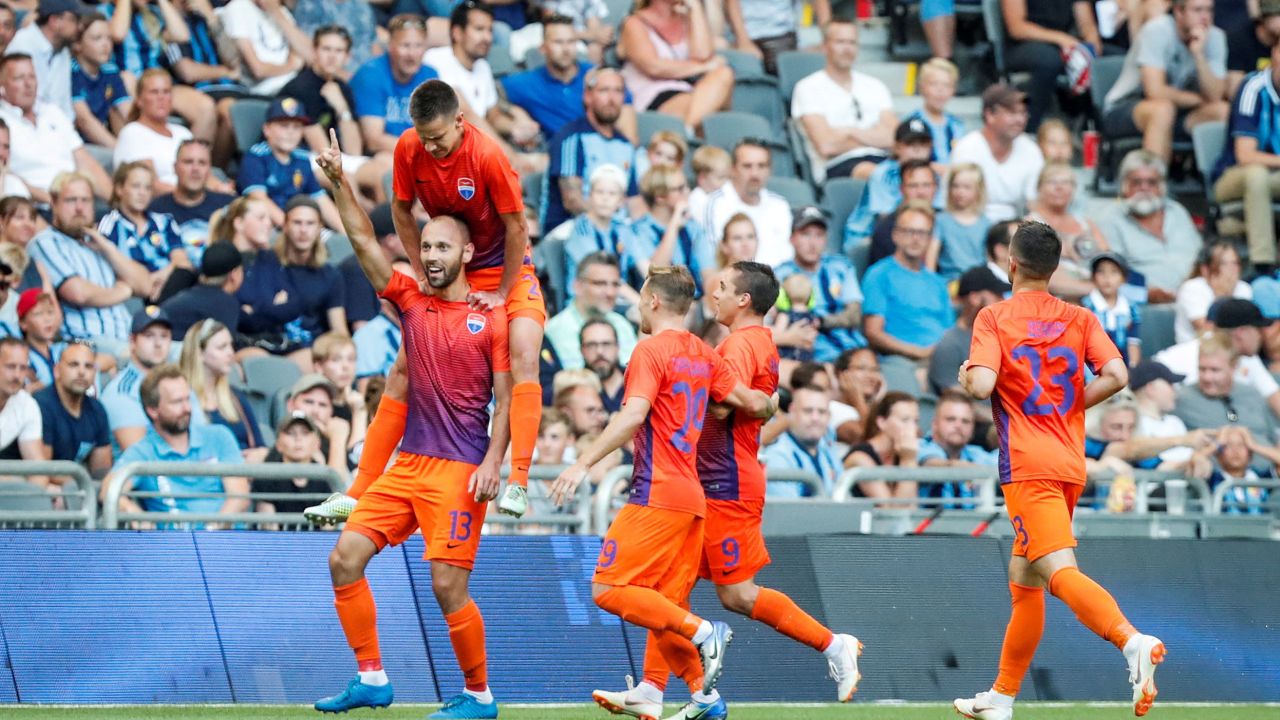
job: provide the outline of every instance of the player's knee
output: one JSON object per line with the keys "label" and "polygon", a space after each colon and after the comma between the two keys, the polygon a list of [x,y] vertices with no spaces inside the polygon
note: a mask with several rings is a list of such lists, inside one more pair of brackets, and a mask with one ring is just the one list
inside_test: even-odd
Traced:
{"label": "player's knee", "polygon": [[467,581],[464,573],[444,572],[436,571],[433,567],[432,578],[432,587],[433,593],[441,607],[446,613],[458,608],[465,604],[468,594]]}
{"label": "player's knee", "polygon": [[331,551],[329,558],[329,567],[334,586],[338,587],[358,581],[363,574],[366,561],[340,544]]}
{"label": "player's knee", "polygon": [[717,586],[717,593],[723,607],[727,610],[745,616],[750,616],[758,595],[758,587],[751,583],[739,583],[735,585]]}

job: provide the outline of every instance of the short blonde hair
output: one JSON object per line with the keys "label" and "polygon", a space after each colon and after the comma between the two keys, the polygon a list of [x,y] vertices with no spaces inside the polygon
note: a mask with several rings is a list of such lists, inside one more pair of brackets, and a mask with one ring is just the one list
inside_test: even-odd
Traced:
{"label": "short blonde hair", "polygon": [[727,172],[732,164],[732,159],[727,151],[717,146],[711,145],[704,145],[693,153],[691,161],[693,171],[697,176],[710,172]]}
{"label": "short blonde hair", "polygon": [[1228,354],[1232,365],[1234,365],[1239,355],[1233,344],[1229,332],[1222,330],[1212,330],[1201,335],[1199,339],[1199,356],[1209,355],[1224,352]]}
{"label": "short blonde hair", "polygon": [[659,195],[666,195],[677,179],[684,180],[683,170],[677,167],[659,166],[653,166],[645,173],[640,182],[640,192],[646,203],[652,206]]}
{"label": "short blonde hair", "polygon": [[987,205],[987,192],[984,174],[980,166],[974,163],[956,163],[950,169],[947,176],[946,211],[952,214],[960,209],[951,201],[951,185],[955,178],[962,174],[971,173],[976,176],[977,197],[976,202],[976,207],[983,208]]}
{"label": "short blonde hair", "polygon": [[9,266],[12,270],[14,275],[21,277],[26,270],[28,263],[28,257],[26,252],[23,247],[15,243],[9,242],[0,242],[0,261]]}
{"label": "short blonde hair", "polygon": [[65,171],[57,174],[54,178],[49,187],[49,192],[51,196],[55,198],[59,197],[66,186],[74,182],[82,182],[88,185],[91,191],[93,190],[93,184],[90,178],[86,175],[78,171]]}
{"label": "short blonde hair", "polygon": [[[600,379],[592,370],[585,368],[562,370],[555,374],[553,381],[553,397],[560,401],[561,394],[568,390],[581,386],[587,386],[599,393],[603,389]],[[558,401],[555,406],[559,407]]]}
{"label": "short blonde hair", "polygon": [[922,80],[926,73],[933,72],[943,74],[954,83],[958,82],[959,74],[958,67],[951,61],[947,59],[939,57],[933,57],[920,67],[919,76]]}
{"label": "short blonde hair", "polygon": [[340,349],[347,346],[355,347],[352,337],[343,332],[331,331],[321,335],[314,340],[311,350],[314,363],[318,364],[326,361]]}

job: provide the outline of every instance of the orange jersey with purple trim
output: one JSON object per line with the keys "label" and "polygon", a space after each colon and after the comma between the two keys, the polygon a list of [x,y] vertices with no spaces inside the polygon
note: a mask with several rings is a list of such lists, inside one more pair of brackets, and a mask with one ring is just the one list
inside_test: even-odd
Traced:
{"label": "orange jersey with purple trim", "polygon": [[640,396],[651,403],[649,414],[634,436],[634,467],[629,503],[685,512],[702,517],[705,513],[705,497],[697,476],[696,455],[708,402],[722,400],[733,391],[737,381],[714,350],[698,337],[684,330],[666,330],[637,344],[626,371],[624,401]]}
{"label": "orange jersey with purple trim", "polygon": [[[699,477],[707,499],[728,500],[759,500],[765,497],[766,482],[763,464],[759,460],[760,432],[765,420],[732,410],[726,418],[719,419],[708,413],[698,446],[697,463]],[[779,356],[770,329],[760,326],[749,326],[733,332],[716,348],[735,380],[752,389],[771,395],[777,390],[779,378]]]}
{"label": "orange jersey with purple trim", "polygon": [[975,318],[969,363],[996,371],[997,379],[991,402],[1000,445],[999,470],[1001,483],[1035,480],[1051,480],[1082,484],[1086,482],[1084,447],[1084,363],[1096,373],[1107,362],[1120,358],[1119,352],[1091,311],[1062,301],[1044,292],[1018,292],[1011,298],[982,309]]}
{"label": "orange jersey with purple trim", "polygon": [[[506,230],[501,214],[524,213],[522,190],[518,176],[496,142],[465,121],[459,148],[445,158],[436,158],[427,151],[413,128],[406,130],[399,138],[393,154],[393,191],[397,199],[407,202],[417,198],[430,216],[450,215],[463,219],[468,226],[475,251],[467,271],[504,266]],[[526,264],[532,263],[526,249]]]}

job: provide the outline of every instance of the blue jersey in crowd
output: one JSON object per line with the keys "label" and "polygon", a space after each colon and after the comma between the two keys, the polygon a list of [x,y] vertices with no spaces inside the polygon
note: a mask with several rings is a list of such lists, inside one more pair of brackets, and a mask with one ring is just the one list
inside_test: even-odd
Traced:
{"label": "blue jersey in crowd", "polygon": [[110,130],[110,109],[123,102],[130,100],[130,96],[124,84],[119,70],[114,63],[108,62],[101,65],[96,76],[91,74],[81,66],[79,62],[73,59],[72,64],[72,102],[84,102],[93,116]]}
{"label": "blue jersey in crowd", "polygon": [[[715,270],[715,254],[700,224],[688,220],[679,230],[669,265],[688,267],[695,284],[695,297],[700,297],[706,290],[703,286],[704,273]],[[631,225],[631,244],[626,253],[628,259],[623,263],[633,269],[640,258],[649,259],[654,255],[667,228],[659,224],[652,214],[646,214]]]}
{"label": "blue jersey in crowd", "polygon": [[97,229],[130,258],[146,267],[151,272],[162,270],[170,264],[173,252],[185,249],[178,227],[171,216],[162,213],[146,212],[147,226],[141,229],[131,220],[118,210],[113,210],[102,218]]}
{"label": "blue jersey in crowd", "polygon": [[281,210],[293,196],[300,194],[309,195],[318,200],[325,195],[313,173],[309,156],[305,151],[294,149],[287,162],[281,162],[266,142],[260,142],[251,147],[242,159],[238,180],[238,185],[242,193],[246,195],[256,191],[264,192]]}
{"label": "blue jersey in crowd", "polygon": [[[797,320],[796,312],[807,312],[819,317],[833,315],[843,312],[850,304],[863,302],[863,297],[858,280],[856,268],[848,258],[842,255],[824,254],[815,270],[804,270],[793,260],[778,266],[775,271],[779,282],[797,273],[807,275],[814,290],[806,308],[793,308],[785,293],[779,293],[779,310],[791,312],[793,321]],[[821,331],[815,341],[813,353],[815,359],[820,362],[833,362],[843,351],[866,346],[866,340],[856,328],[829,328]]]}
{"label": "blue jersey in crowd", "polygon": [[636,193],[634,174],[636,150],[629,140],[619,132],[608,138],[599,132],[583,117],[564,126],[549,143],[549,167],[543,179],[542,207],[540,212],[541,226],[549,232],[570,217],[564,206],[558,182],[560,177],[576,177],[582,179],[584,196],[589,193],[589,179],[593,171],[604,164],[612,164],[621,169],[629,178],[628,196]]}

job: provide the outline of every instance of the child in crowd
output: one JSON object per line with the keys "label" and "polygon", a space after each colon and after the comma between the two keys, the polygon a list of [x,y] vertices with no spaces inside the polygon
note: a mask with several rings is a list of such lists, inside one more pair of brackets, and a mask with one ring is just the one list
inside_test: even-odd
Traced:
{"label": "child in crowd", "polygon": [[1081,304],[1098,318],[1104,329],[1115,344],[1128,366],[1133,367],[1141,361],[1140,318],[1138,306],[1130,302],[1121,292],[1127,273],[1127,265],[1120,256],[1110,253],[1102,253],[1093,258],[1091,265],[1092,280],[1096,288],[1081,300]]}
{"label": "child in crowd", "polygon": [[353,449],[362,444],[368,425],[368,415],[363,396],[355,387],[356,375],[356,346],[351,337],[343,333],[330,331],[321,335],[312,344],[312,357],[315,371],[321,374],[337,389],[333,403],[333,416],[350,422],[351,430],[348,440],[348,447]]}
{"label": "child in crowd", "polygon": [[[819,318],[813,309],[816,303],[810,278],[802,272],[797,272],[785,278],[781,283],[781,291],[777,304],[778,312],[774,331],[780,333],[795,323],[803,323],[818,327]],[[779,345],[778,350],[780,359],[804,362],[814,360],[814,354],[812,347],[807,348]]]}
{"label": "child in crowd", "polygon": [[123,164],[114,172],[111,205],[113,210],[102,218],[98,227],[99,232],[131,259],[144,266],[150,274],[151,283],[148,297],[155,302],[159,301],[162,289],[175,269],[180,268],[192,272],[193,265],[176,223],[170,214],[148,212],[153,195],[154,173],[147,161],[136,161]]}
{"label": "child in crowd", "polygon": [[918,91],[924,102],[923,108],[906,115],[904,121],[919,119],[925,123],[932,135],[933,147],[932,161],[944,165],[950,163],[951,148],[964,133],[964,122],[946,110],[946,105],[955,95],[959,74],[958,68],[950,60],[935,57],[923,64],[919,70]]}
{"label": "child in crowd", "polygon": [[627,177],[622,169],[612,164],[603,164],[595,169],[590,176],[586,212],[566,222],[559,228],[548,230],[567,234],[565,245],[565,275],[568,295],[572,295],[572,279],[576,277],[577,266],[585,256],[595,252],[604,252],[618,257],[622,256],[630,235],[629,225],[620,212],[626,199]]}
{"label": "child in crowd", "polygon": [[948,176],[946,210],[935,217],[935,239],[926,262],[948,281],[956,279],[967,269],[985,264],[985,241],[992,222],[985,216],[986,192],[983,171],[976,164],[964,163],[952,167]]}
{"label": "child in crowd", "polygon": [[551,407],[545,407],[542,414],[533,459],[534,465],[566,465],[572,463],[576,456],[576,450],[569,420],[562,411]]}
{"label": "child in crowd", "polygon": [[1061,163],[1070,164],[1073,157],[1073,144],[1071,132],[1067,126],[1062,120],[1055,118],[1050,118],[1041,123],[1036,135],[1038,144],[1044,157],[1045,164]]}
{"label": "child in crowd", "polygon": [[108,19],[99,12],[80,16],[78,37],[72,47],[74,55],[71,68],[72,96],[76,129],[86,142],[110,149],[115,147],[117,135],[126,123],[132,106],[132,99],[124,83],[119,69],[113,61],[114,47]]}
{"label": "child in crowd", "polygon": [[292,98],[276,98],[269,108],[262,129],[265,140],[252,146],[242,159],[237,184],[242,194],[268,202],[272,224],[277,227],[283,226],[285,217],[284,208],[290,199],[299,194],[307,194],[317,201],[326,226],[340,231],[342,226],[336,207],[320,186],[313,172],[309,154],[299,148],[305,127],[311,122],[300,103]]}
{"label": "child in crowd", "polygon": [[28,347],[30,371],[25,388],[31,393],[53,383],[53,370],[67,344],[57,340],[62,319],[55,296],[37,288],[33,288],[24,291],[19,298],[16,310],[22,335]]}
{"label": "child in crowd", "polygon": [[878,217],[894,211],[902,203],[901,180],[901,164],[910,160],[929,160],[933,152],[933,136],[924,120],[917,118],[902,121],[896,129],[891,158],[879,163],[872,172],[857,207],[850,214],[845,227],[844,247],[847,252],[863,240],[870,237]]}
{"label": "child in crowd", "polygon": [[[1265,442],[1258,442],[1246,428],[1239,426],[1227,426],[1220,430],[1214,456],[1217,467],[1210,476],[1208,483],[1214,489],[1223,482],[1229,480],[1242,481],[1275,479],[1275,466],[1280,462],[1280,453]],[[1230,514],[1263,514],[1268,506],[1269,489],[1255,487],[1237,487],[1224,494],[1223,512]],[[1261,472],[1254,468],[1263,468]]]}
{"label": "child in crowd", "polygon": [[[664,165],[679,168],[683,168],[688,149],[688,143],[682,136],[671,131],[664,130],[653,133],[646,147],[646,157],[649,167]],[[644,175],[642,171],[636,175]]]}
{"label": "child in crowd", "polygon": [[721,148],[711,145],[704,145],[694,152],[691,161],[696,180],[696,186],[691,191],[687,199],[690,218],[703,223],[708,196],[721,188],[728,182],[732,161],[728,152]]}

